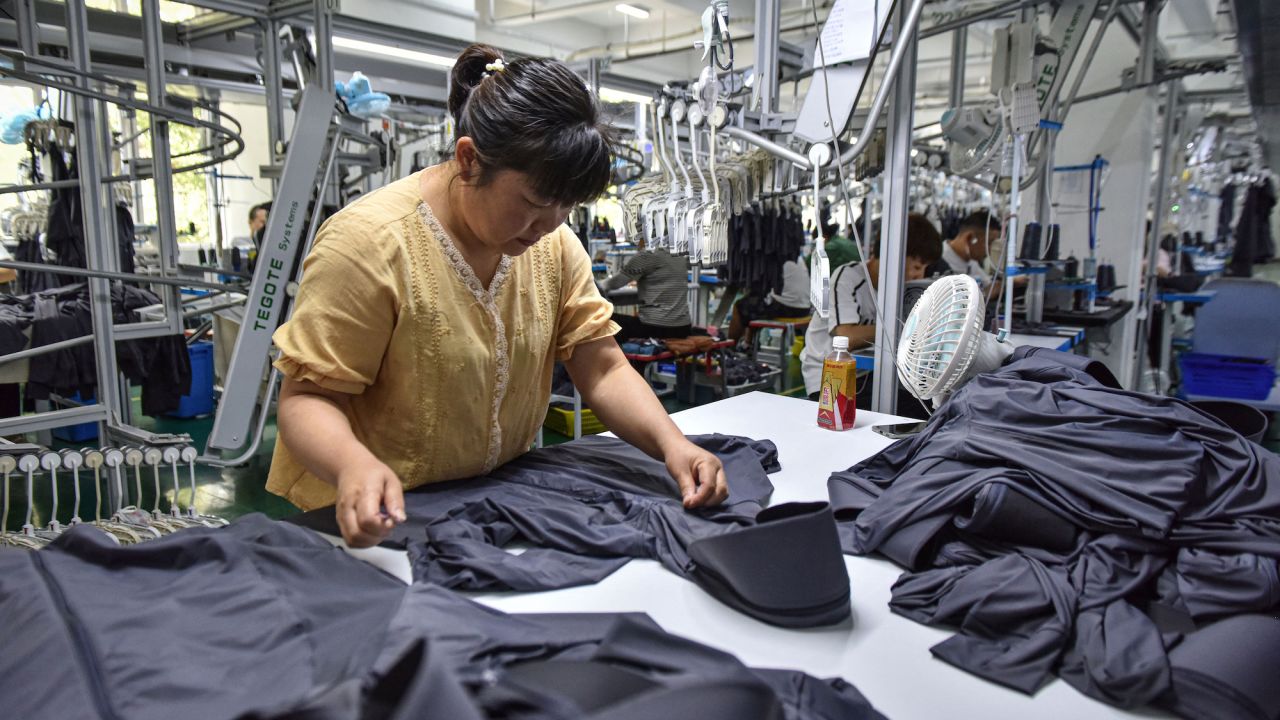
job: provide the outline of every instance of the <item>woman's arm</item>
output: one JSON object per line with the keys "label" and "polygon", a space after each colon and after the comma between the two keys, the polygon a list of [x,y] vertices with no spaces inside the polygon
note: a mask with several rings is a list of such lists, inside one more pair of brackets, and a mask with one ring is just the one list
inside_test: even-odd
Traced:
{"label": "woman's arm", "polygon": [[607,427],[624,440],[656,459],[663,460],[682,493],[684,507],[689,508],[719,504],[727,498],[728,490],[721,462],[716,456],[694,445],[679,431],[646,382],[633,369],[612,336],[577,345],[565,364],[574,383],[586,402]]}
{"label": "woman's arm", "polygon": [[279,437],[303,466],[323,481],[337,488],[336,516],[344,539],[350,547],[368,547],[382,541],[398,523],[406,520],[401,482],[390,468],[376,458],[353,433],[346,412],[351,395],[323,388],[311,382],[285,378],[281,391],[277,416]]}

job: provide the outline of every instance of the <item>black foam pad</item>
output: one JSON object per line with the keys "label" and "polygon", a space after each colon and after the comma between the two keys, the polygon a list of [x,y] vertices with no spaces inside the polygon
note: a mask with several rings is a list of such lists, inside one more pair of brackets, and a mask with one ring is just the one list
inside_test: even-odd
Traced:
{"label": "black foam pad", "polygon": [[783,627],[813,627],[841,622],[851,615],[849,582],[832,511],[827,502],[783,504],[766,509],[757,516],[757,524],[740,530],[695,541],[688,549],[694,564],[691,574],[696,583],[719,600],[744,613],[768,623]]}

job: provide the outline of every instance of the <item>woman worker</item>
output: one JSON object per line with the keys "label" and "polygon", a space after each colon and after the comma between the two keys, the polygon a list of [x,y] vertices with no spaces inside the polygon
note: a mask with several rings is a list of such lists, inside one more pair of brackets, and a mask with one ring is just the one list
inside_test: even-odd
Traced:
{"label": "woman worker", "polygon": [[305,510],[334,503],[343,538],[353,548],[377,544],[405,515],[402,490],[426,483],[481,475],[527,451],[546,412],[553,363],[562,361],[586,401],[617,435],[665,464],[690,508],[723,502],[728,493],[720,460],[686,440],[615,343],[610,304],[597,293],[587,252],[564,222],[572,207],[597,197],[609,183],[612,161],[610,134],[584,81],[557,60],[527,58],[505,63],[499,50],[477,44],[463,51],[453,68],[448,108],[456,123],[454,157],[360,198],[323,224],[307,259],[293,317],[273,335],[281,354],[275,364],[285,377],[279,400],[279,434],[267,487]]}

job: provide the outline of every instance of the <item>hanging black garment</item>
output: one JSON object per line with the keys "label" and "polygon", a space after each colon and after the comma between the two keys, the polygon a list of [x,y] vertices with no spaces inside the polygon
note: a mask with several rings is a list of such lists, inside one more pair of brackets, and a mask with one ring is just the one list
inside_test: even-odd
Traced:
{"label": "hanging black garment", "polygon": [[[141,409],[144,414],[155,417],[178,409],[181,397],[189,393],[192,379],[190,356],[185,339],[181,334],[138,340],[116,342],[119,367],[133,383],[141,386]],[[151,291],[116,282],[112,287],[112,302],[114,321],[118,324],[137,322],[141,319],[137,310],[160,303],[160,298]]]}
{"label": "hanging black garment", "polygon": [[1277,201],[1271,181],[1267,180],[1262,183],[1256,183],[1248,187],[1240,217],[1234,232],[1235,244],[1228,270],[1229,275],[1243,277],[1251,277],[1253,264],[1266,262],[1275,256],[1275,247],[1270,225],[1270,218]]}
{"label": "hanging black garment", "polygon": [[24,331],[30,326],[33,314],[33,309],[30,296],[0,294],[0,355],[22,351],[28,347],[29,340]]}
{"label": "hanging black garment", "polygon": [[1220,202],[1215,239],[1216,244],[1226,245],[1232,240],[1232,222],[1234,218],[1234,206],[1237,189],[1235,185],[1229,184],[1224,186],[1220,194]]}
{"label": "hanging black garment", "polygon": [[840,679],[820,681],[796,671],[748,669],[730,655],[664,632],[644,614],[507,615],[484,607],[435,585],[405,585],[305,530],[252,514],[222,529],[193,528],[137,546],[113,546],[90,526],[73,528],[42,551],[0,550],[0,608],[6,652],[0,654],[0,698],[7,716],[155,720],[179,717],[200,720],[451,720],[581,718],[620,720],[661,717],[693,720],[730,716],[738,720],[854,720],[882,718],[850,684]]}
{"label": "hanging black garment", "polygon": [[[69,397],[78,394],[83,401],[96,397],[96,361],[93,342],[87,342],[68,348],[50,352],[33,359],[29,366],[26,397],[32,400],[44,400],[55,394]],[[93,334],[93,327],[86,287],[82,283],[34,294],[30,347],[36,348]]]}
{"label": "hanging black garment", "polygon": [[797,260],[804,245],[804,232],[799,213],[788,208],[764,207],[755,203],[743,213],[730,217],[730,241],[729,256],[721,278],[727,282],[744,290],[753,297],[768,297],[771,292],[781,292],[783,283],[782,267],[786,262]]}
{"label": "hanging black garment", "polygon": [[[971,379],[935,414],[923,432],[830,479],[829,486],[846,550],[856,554],[879,552],[911,570],[893,588],[892,610],[922,623],[959,628],[959,634],[933,648],[934,656],[995,682],[1031,694],[1057,675],[1091,697],[1126,707],[1166,703],[1175,686],[1169,651],[1182,635],[1221,618],[1280,611],[1280,458],[1253,444],[1213,418],[1176,399],[1125,391],[1085,358],[1042,350],[1019,349],[1002,369]],[[1251,657],[1240,661],[1260,666],[1275,659]]]}
{"label": "hanging black garment", "polygon": [[[46,247],[55,254],[55,264],[72,267],[87,268],[81,192],[78,187],[54,189],[51,193],[45,242]],[[135,269],[133,240],[134,223],[128,208],[119,203],[114,203],[112,215],[103,217],[105,222],[114,222],[120,272],[132,273]],[[52,179],[56,181],[78,179],[78,174],[74,162],[69,166],[64,158],[62,149],[55,143],[50,143],[47,147],[50,162]],[[61,277],[60,284],[67,285],[84,279],[70,275]],[[110,228],[101,228],[105,232]]]}
{"label": "hanging black garment", "polygon": [[[18,272],[18,288],[21,294],[26,295],[51,289],[62,285],[51,273],[24,270]],[[21,237],[14,254],[14,260],[21,262],[42,264],[46,262],[42,246],[38,238],[32,237]]]}
{"label": "hanging black garment", "polygon": [[116,234],[118,246],[118,252],[120,271],[124,273],[133,273],[135,269],[135,250],[134,246],[135,224],[129,208],[123,203],[116,203],[114,217],[116,224]]}
{"label": "hanging black garment", "polygon": [[[191,377],[190,357],[183,336],[177,335],[116,342],[118,367],[129,381],[142,386],[142,406],[144,414],[155,416],[178,409],[181,396],[189,392]],[[57,289],[11,299],[7,325],[11,341],[17,342],[23,328],[31,326],[30,348],[94,334],[88,290],[84,282]],[[83,401],[96,397],[97,378],[94,343],[88,342],[77,346],[45,354],[30,362],[27,387],[27,399],[42,400],[56,394],[68,397],[77,393]],[[137,310],[160,302],[160,298],[147,290],[114,282],[111,287],[112,317],[116,325],[140,321]],[[0,308],[0,318],[6,318],[5,311]]]}
{"label": "hanging black garment", "polygon": [[[770,442],[723,435],[691,436],[693,442],[717,455],[723,463],[731,495],[722,505],[688,512],[681,506],[680,491],[664,465],[619,439],[596,436],[532,451],[480,478],[424,485],[405,494],[407,521],[396,528],[386,545],[408,548],[415,579],[458,589],[482,591],[540,591],[598,582],[634,558],[653,559],[684,577],[692,567],[687,548],[692,541],[751,525],[774,489],[766,473],[778,470],[776,447]],[[340,534],[332,506],[302,514],[290,520],[333,535]],[[507,552],[503,546],[524,541],[533,547],[518,555]]]}

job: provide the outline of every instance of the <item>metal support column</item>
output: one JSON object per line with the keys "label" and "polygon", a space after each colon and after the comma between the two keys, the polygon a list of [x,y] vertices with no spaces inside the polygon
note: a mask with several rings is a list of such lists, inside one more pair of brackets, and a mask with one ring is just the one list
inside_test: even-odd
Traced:
{"label": "metal support column", "polygon": [[338,0],[315,0],[314,15],[314,37],[317,75],[319,82],[323,89],[332,92],[335,88],[335,71],[332,38],[333,40],[333,15],[338,9]]}
{"label": "metal support column", "polygon": [[589,89],[598,96],[600,90],[601,58],[590,58],[587,64],[587,73],[586,82]]}
{"label": "metal support column", "polygon": [[755,45],[755,62],[754,66],[755,84],[752,95],[751,108],[759,110],[763,114],[775,113],[777,109],[780,19],[781,0],[756,0],[755,5],[754,35]]}
{"label": "metal support column", "polygon": [[[1150,319],[1155,298],[1157,268],[1161,228],[1168,209],[1168,184],[1175,146],[1176,129],[1180,103],[1178,81],[1171,81],[1166,84],[1166,92],[1162,122],[1161,144],[1152,210],[1146,260],[1143,266],[1143,306],[1139,315],[1134,373],[1130,387],[1135,389],[1139,387],[1145,365],[1147,336],[1151,329]],[[1169,353],[1169,348],[1162,348],[1162,352]]]}
{"label": "metal support column", "polygon": [[1154,82],[1156,72],[1157,52],[1160,42],[1158,31],[1159,16],[1165,0],[1145,0],[1144,4],[1141,31],[1141,41],[1139,49],[1137,80],[1137,84],[1148,84]]}
{"label": "metal support column", "polygon": [[39,54],[39,31],[36,10],[36,0],[15,0],[16,12],[17,38],[19,47],[25,54],[34,56]]}
{"label": "metal support column", "polygon": [[[285,135],[282,76],[282,57],[279,36],[280,24],[273,20],[266,20],[264,24],[264,31],[262,37],[262,64],[267,113],[267,126],[270,163],[275,164],[282,155],[280,145]],[[272,178],[273,196],[278,190],[278,178]]]}
{"label": "metal support column", "polygon": [[951,83],[949,91],[949,107],[958,108],[964,105],[965,76],[967,61],[967,27],[961,27],[954,31],[952,43],[951,66]]}
{"label": "metal support column", "polygon": [[906,2],[898,3],[897,28],[911,28],[893,41],[907,45],[896,79],[888,123],[885,182],[883,189],[884,211],[882,215],[878,296],[879,314],[876,325],[875,370],[871,410],[892,415],[896,412],[897,390],[899,386],[896,370],[896,354],[904,279],[907,224],[909,205],[912,132],[913,128],[917,56],[916,30],[907,21]]}
{"label": "metal support column", "polygon": [[[117,248],[105,245],[103,230],[108,221],[104,213],[113,207],[102,181],[103,175],[102,138],[96,136],[95,130],[99,127],[97,101],[82,97],[72,97],[77,127],[82,131],[77,133],[77,151],[81,192],[83,229],[88,267],[95,269],[113,269],[118,265]],[[121,400],[116,382],[118,371],[115,349],[110,287],[110,281],[104,278],[92,278],[87,281],[90,295],[97,367],[98,403],[106,409],[108,422],[117,422]],[[66,0],[67,33],[70,57],[74,68],[86,73],[91,72],[87,15],[85,0]],[[92,83],[86,76],[75,79],[79,86],[89,89]]]}
{"label": "metal support column", "polygon": [[[162,274],[177,276],[179,255],[173,195],[173,185],[169,131],[169,122],[161,116],[152,115],[150,128],[152,169],[156,202],[156,241],[159,252]],[[160,9],[160,0],[142,0],[142,16],[144,35],[144,52],[148,100],[153,105],[164,109],[167,105],[165,79],[164,40]],[[178,287],[165,285],[159,290],[164,304],[169,334],[180,334],[183,330],[181,299]]]}

